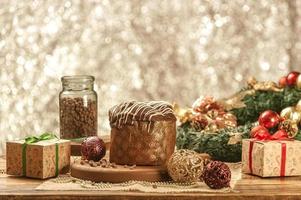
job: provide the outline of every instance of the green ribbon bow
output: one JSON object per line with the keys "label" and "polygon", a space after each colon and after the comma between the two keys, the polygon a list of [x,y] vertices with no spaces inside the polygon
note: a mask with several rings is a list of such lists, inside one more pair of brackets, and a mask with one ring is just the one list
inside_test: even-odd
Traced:
{"label": "green ribbon bow", "polygon": [[[26,149],[28,144],[30,144],[37,143],[37,142],[49,140],[57,138],[58,140],[58,138],[55,134],[46,132],[37,137],[38,136],[29,136],[25,138],[25,141],[22,146],[22,164],[23,176],[26,176]],[[56,158],[56,169],[55,176],[57,176],[59,171],[58,168],[58,143],[56,143],[56,154],[55,152]]]}
{"label": "green ribbon bow", "polygon": [[56,135],[52,133],[46,133],[48,132],[44,133],[41,135],[37,137],[38,136],[29,136],[25,138],[25,142],[26,144],[30,144],[45,140],[55,139],[56,138],[58,139]]}

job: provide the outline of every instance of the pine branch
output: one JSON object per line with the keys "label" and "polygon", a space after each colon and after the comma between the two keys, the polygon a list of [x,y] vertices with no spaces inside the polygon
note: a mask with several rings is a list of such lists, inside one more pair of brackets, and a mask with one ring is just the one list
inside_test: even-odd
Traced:
{"label": "pine branch", "polygon": [[252,129],[252,124],[245,124],[247,125],[237,127],[235,128],[223,129],[215,133],[207,133],[209,132],[204,133],[195,131],[193,128],[184,127],[178,127],[177,132],[177,149],[189,149],[194,150],[201,153],[207,153],[215,159],[218,160],[230,162],[239,162],[241,159],[241,141],[236,144],[227,144],[230,138],[232,133],[240,133],[242,138],[249,138],[249,134],[251,127]]}
{"label": "pine branch", "polygon": [[271,91],[256,91],[254,95],[248,95],[244,97],[243,101],[246,106],[242,108],[231,109],[231,111],[237,118],[239,125],[243,125],[247,123],[255,122],[258,118],[261,112],[268,110],[272,110],[277,112],[281,112],[281,110],[287,107],[296,105],[299,100],[301,100],[301,90],[296,87],[291,88],[286,86],[283,91],[279,92]]}
{"label": "pine branch", "polygon": [[[193,150],[200,153],[208,153],[213,159],[228,162],[237,162],[241,161],[241,156],[242,152],[241,148],[241,141],[235,144],[228,144],[230,138],[233,133],[241,133],[241,139],[249,138],[249,134],[254,124],[248,123],[246,124],[235,128],[223,129],[217,132],[218,133],[200,132],[196,131],[188,126],[182,127],[177,127],[177,141],[176,145],[178,149],[188,149]],[[301,140],[301,129],[298,133],[294,139],[297,140]]]}

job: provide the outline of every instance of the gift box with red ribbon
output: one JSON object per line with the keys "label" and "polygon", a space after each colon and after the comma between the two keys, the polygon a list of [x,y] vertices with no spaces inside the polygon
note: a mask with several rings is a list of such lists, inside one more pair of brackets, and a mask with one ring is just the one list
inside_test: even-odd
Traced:
{"label": "gift box with red ribbon", "polygon": [[301,141],[291,140],[266,140],[250,139],[246,139],[242,141],[242,172],[245,173],[256,175],[263,177],[270,177],[293,176],[297,176],[301,175]]}

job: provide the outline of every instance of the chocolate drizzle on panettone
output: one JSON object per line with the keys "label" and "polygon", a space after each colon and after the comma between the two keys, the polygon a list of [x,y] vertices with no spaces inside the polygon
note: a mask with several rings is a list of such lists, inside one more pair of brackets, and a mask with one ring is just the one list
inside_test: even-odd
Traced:
{"label": "chocolate drizzle on panettone", "polygon": [[139,102],[135,101],[131,101],[129,102],[125,102],[121,104],[117,105],[113,107],[109,110],[109,119],[111,127],[114,127],[119,129],[126,125],[133,125],[135,121],[149,122],[147,128],[149,133],[152,126],[155,121],[176,121],[176,118],[174,114],[172,105],[166,102],[162,101]]}

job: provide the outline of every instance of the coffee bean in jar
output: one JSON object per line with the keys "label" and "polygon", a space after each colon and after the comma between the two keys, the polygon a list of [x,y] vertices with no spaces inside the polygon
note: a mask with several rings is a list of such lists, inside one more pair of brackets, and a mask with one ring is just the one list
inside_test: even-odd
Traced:
{"label": "coffee bean in jar", "polygon": [[61,138],[68,139],[80,138],[90,136],[97,136],[97,95],[93,88],[94,82],[94,76],[63,76],[62,79],[63,89],[60,95],[59,101],[60,109],[60,134]]}

